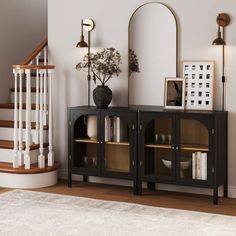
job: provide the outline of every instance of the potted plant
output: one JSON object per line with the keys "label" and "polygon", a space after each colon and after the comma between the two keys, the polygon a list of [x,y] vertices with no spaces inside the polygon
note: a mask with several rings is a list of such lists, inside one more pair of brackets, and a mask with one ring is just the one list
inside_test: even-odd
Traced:
{"label": "potted plant", "polygon": [[76,70],[86,69],[90,67],[93,75],[93,79],[96,84],[97,79],[101,84],[102,85],[99,85],[94,89],[93,94],[93,98],[97,108],[107,108],[110,103],[112,99],[112,92],[108,86],[106,85],[109,80],[114,76],[118,76],[121,72],[121,70],[120,66],[122,62],[121,61],[121,56],[119,52],[114,48],[104,48],[101,52],[93,53],[90,54],[90,57],[87,53],[84,57],[83,60],[76,65]]}

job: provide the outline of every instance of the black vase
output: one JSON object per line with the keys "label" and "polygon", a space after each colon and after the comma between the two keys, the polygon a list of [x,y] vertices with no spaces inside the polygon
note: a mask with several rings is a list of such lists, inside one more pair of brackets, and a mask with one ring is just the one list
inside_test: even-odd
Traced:
{"label": "black vase", "polygon": [[93,91],[93,98],[97,108],[102,109],[106,109],[109,105],[112,99],[112,92],[108,86],[102,85],[98,85]]}

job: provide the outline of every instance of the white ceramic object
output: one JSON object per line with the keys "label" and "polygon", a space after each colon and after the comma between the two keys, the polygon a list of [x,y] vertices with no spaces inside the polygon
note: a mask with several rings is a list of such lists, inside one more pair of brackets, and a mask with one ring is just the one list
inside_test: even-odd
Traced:
{"label": "white ceramic object", "polygon": [[96,140],[97,138],[97,116],[93,115],[89,115],[88,117],[87,115],[87,136],[92,140]]}
{"label": "white ceramic object", "polygon": [[[191,166],[191,159],[183,158],[182,157],[181,164],[181,170],[180,177],[183,178],[184,178],[184,174],[183,171],[187,169]],[[171,160],[163,159],[162,160],[163,164],[169,169],[171,169],[172,165],[172,161]]]}

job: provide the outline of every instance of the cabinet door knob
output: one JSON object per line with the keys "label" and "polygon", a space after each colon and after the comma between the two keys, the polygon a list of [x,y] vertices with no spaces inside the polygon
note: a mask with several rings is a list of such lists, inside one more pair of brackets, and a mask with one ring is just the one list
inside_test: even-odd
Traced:
{"label": "cabinet door knob", "polygon": [[179,150],[179,147],[176,147],[176,150]]}
{"label": "cabinet door knob", "polygon": [[171,149],[174,150],[176,148],[172,146]]}

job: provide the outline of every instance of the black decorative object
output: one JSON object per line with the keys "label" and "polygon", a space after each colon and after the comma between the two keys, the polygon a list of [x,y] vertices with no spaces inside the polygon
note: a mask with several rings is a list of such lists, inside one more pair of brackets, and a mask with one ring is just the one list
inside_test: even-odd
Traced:
{"label": "black decorative object", "polygon": [[98,85],[93,91],[93,98],[95,103],[97,107],[97,108],[102,109],[106,109],[109,105],[112,99],[112,93],[111,89],[107,86],[103,85]]}
{"label": "black decorative object", "polygon": [[98,80],[101,84],[103,86],[98,86],[95,90],[93,94],[94,101],[98,108],[107,108],[110,103],[112,99],[112,91],[106,86],[105,85],[112,77],[113,76],[118,76],[121,72],[120,63],[121,65],[121,56],[119,52],[114,48],[105,48],[100,52],[94,53],[96,54],[91,53],[90,55],[86,54],[81,62],[80,62],[76,65],[76,69],[79,70],[86,68],[90,65],[93,76],[94,84]]}
{"label": "black decorative object", "polygon": [[[225,109],[225,84],[226,80],[225,73],[225,48],[226,44],[225,39],[225,27],[229,25],[230,23],[230,16],[226,13],[219,13],[216,19],[218,26],[217,38],[214,40],[212,44],[214,45],[218,45],[222,46],[222,75],[221,79],[222,85],[222,111],[226,110]],[[221,33],[221,29],[222,27],[222,31]]]}
{"label": "black decorative object", "polygon": [[[80,42],[77,43],[76,47],[79,48],[88,48],[87,59],[87,64],[86,68],[88,69],[87,73],[88,89],[88,106],[90,106],[90,90],[91,72],[91,64],[90,60],[91,48],[91,32],[95,27],[95,22],[91,19],[87,19],[85,20],[81,20],[81,31]],[[84,37],[83,30],[86,30],[88,33],[88,42],[89,43],[85,42]]]}

